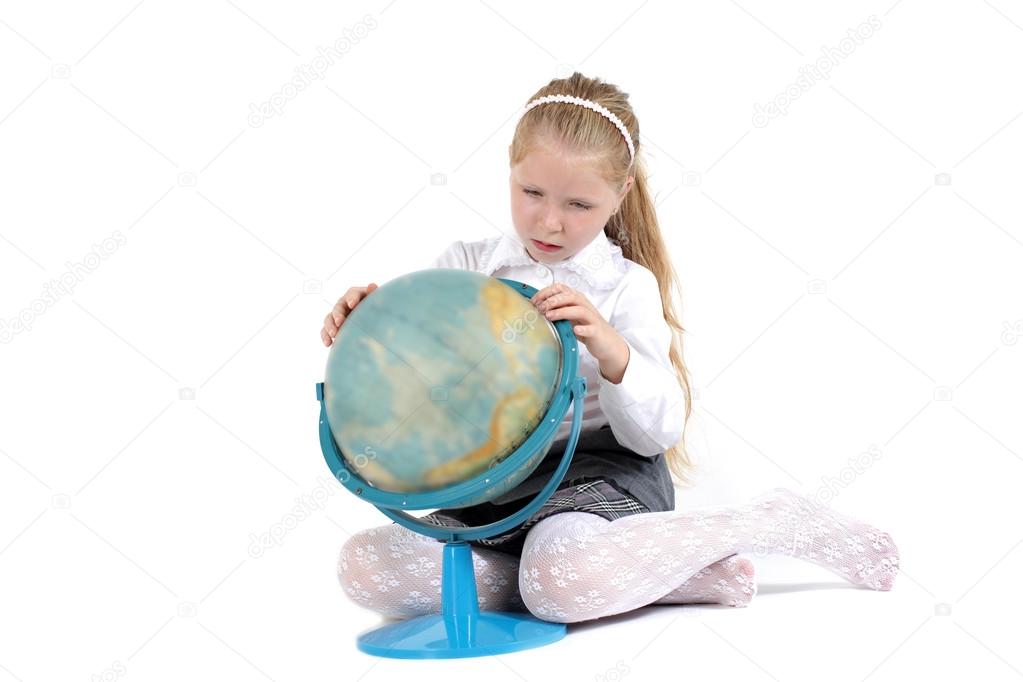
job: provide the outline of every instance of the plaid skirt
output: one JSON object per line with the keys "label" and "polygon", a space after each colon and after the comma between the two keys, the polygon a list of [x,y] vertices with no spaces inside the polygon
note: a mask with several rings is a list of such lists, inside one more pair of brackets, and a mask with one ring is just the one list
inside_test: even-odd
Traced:
{"label": "plaid skirt", "polygon": [[[596,514],[610,521],[621,517],[650,511],[648,507],[608,479],[591,477],[581,477],[568,481],[564,481],[544,504],[523,522],[501,535],[469,541],[470,545],[520,556],[526,535],[531,527],[543,519],[556,514],[569,511],[580,511]],[[500,506],[488,502],[463,508],[441,509],[423,516],[419,520],[447,527],[462,527],[486,525],[503,519],[526,506],[534,497],[530,496]]]}

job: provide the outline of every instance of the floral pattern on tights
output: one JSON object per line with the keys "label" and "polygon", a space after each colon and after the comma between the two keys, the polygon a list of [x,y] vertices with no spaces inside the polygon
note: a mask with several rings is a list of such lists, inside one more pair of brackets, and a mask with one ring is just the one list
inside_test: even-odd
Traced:
{"label": "floral pattern on tights", "polygon": [[[744,505],[724,505],[688,512],[675,511],[635,514],[610,521],[593,513],[567,511],[547,517],[532,527],[526,536],[521,556],[475,547],[471,550],[481,610],[528,611],[542,619],[558,622],[576,622],[622,613],[650,604],[685,604],[716,603],[745,607],[756,593],[753,565],[744,554],[778,553],[813,562],[852,582],[876,590],[890,590],[898,569],[898,550],[889,535],[783,488],[777,488]],[[401,618],[440,612],[441,576],[443,543],[394,523],[357,532],[344,544],[338,559],[338,578],[347,596],[355,603],[386,616]]]}
{"label": "floral pattern on tights", "polygon": [[538,617],[557,622],[575,622],[626,612],[657,601],[709,565],[733,554],[749,552],[758,555],[776,553],[802,559],[823,567],[853,583],[877,590],[890,590],[898,568],[898,551],[890,535],[783,488],[776,488],[745,505],[716,507],[691,512],[671,511],[636,515],[610,521],[592,514],[568,512],[550,518],[531,532],[524,543],[519,572],[520,591],[527,608]]}

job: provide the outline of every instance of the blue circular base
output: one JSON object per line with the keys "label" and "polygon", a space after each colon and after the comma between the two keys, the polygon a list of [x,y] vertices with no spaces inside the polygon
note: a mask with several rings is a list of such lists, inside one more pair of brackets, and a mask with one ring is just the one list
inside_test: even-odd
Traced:
{"label": "blue circular base", "polygon": [[357,637],[357,648],[366,653],[384,657],[410,659],[435,658],[459,658],[508,653],[550,644],[564,638],[567,625],[540,620],[530,614],[483,611],[459,616],[435,614],[420,616],[365,632]]}

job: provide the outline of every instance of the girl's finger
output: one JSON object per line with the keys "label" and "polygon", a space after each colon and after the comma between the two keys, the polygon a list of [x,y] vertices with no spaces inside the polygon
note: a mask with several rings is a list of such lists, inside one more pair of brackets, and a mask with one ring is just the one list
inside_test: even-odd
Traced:
{"label": "girl's finger", "polygon": [[531,299],[534,304],[538,304],[552,296],[563,291],[558,284],[554,284],[539,291]]}
{"label": "girl's finger", "polygon": [[325,330],[321,330],[321,339],[325,346],[330,346],[332,341],[330,337]]}
{"label": "girl's finger", "polygon": [[349,313],[354,307],[359,297],[356,293],[357,289],[353,288],[340,298],[338,302],[335,306],[335,312],[340,312],[343,314]]}
{"label": "girl's finger", "polygon": [[565,319],[577,320],[583,323],[589,323],[588,309],[582,306],[574,305],[545,311],[545,316],[548,320]]}
{"label": "girl's finger", "polygon": [[349,312],[355,309],[355,308],[368,293],[371,293],[367,287],[359,287],[356,291],[358,292],[345,298],[348,306]]}
{"label": "girl's finger", "polygon": [[560,294],[551,294],[542,304],[543,309],[550,309],[566,302],[564,295]]}
{"label": "girl's finger", "polygon": [[541,309],[550,309],[559,306],[563,306],[571,303],[575,303],[576,299],[574,295],[575,292],[570,291],[568,292],[561,292],[555,293],[547,298],[541,305]]}

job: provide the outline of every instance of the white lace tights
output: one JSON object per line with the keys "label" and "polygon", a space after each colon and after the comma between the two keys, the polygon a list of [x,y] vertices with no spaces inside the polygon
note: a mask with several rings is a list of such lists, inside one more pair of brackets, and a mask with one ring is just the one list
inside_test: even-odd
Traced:
{"label": "white lace tights", "polygon": [[[563,512],[544,519],[528,530],[520,557],[484,548],[471,548],[481,610],[527,611],[544,620],[567,623],[614,615],[652,604],[718,603],[745,607],[756,593],[752,563],[738,553],[779,553],[819,564],[853,583],[877,590],[890,590],[898,569],[898,550],[889,535],[784,488],[777,488],[743,505],[714,507],[690,512],[672,511],[631,515],[611,521],[587,512]],[[356,603],[389,617],[401,618],[440,612],[442,543],[394,523],[357,532],[343,545],[338,562],[338,577],[347,595]]]}

